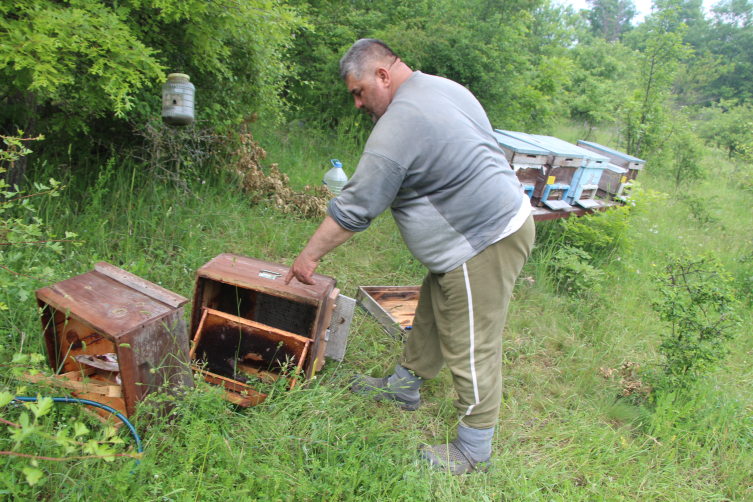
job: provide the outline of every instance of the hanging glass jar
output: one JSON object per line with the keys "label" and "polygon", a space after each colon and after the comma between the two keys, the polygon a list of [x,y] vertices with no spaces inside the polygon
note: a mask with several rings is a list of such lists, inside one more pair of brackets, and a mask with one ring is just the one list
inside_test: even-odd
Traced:
{"label": "hanging glass jar", "polygon": [[163,122],[170,125],[183,126],[192,124],[194,120],[194,100],[195,88],[188,75],[179,73],[173,73],[168,75],[168,80],[162,87],[162,116]]}

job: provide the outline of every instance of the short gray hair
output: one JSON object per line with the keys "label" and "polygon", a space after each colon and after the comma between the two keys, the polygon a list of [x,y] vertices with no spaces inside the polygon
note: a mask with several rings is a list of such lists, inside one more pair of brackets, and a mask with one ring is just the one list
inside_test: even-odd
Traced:
{"label": "short gray hair", "polygon": [[383,41],[371,38],[364,38],[355,42],[340,61],[340,76],[344,81],[347,76],[352,74],[355,78],[360,80],[364,74],[375,62],[384,61],[398,57]]}

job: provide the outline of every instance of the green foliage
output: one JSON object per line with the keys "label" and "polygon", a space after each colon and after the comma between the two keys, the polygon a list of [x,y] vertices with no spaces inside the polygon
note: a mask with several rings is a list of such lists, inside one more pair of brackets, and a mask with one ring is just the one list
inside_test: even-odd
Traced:
{"label": "green foliage", "polygon": [[5,93],[28,92],[36,94],[41,103],[56,102],[63,111],[76,117],[92,115],[100,116],[107,111],[113,111],[119,118],[134,107],[134,91],[163,77],[162,69],[155,56],[155,51],[145,45],[124,21],[123,9],[113,9],[98,1],[82,0],[60,3],[47,0],[38,0],[30,2],[1,2],[0,31],[5,41],[0,46],[0,65],[3,69],[0,79],[0,87]]}
{"label": "green foliage", "polygon": [[713,212],[720,213],[721,209],[714,209],[712,205],[714,200],[713,198],[704,198],[691,193],[679,194],[679,199],[686,205],[690,214],[697,223],[702,227],[708,227],[711,225],[719,226],[720,218],[711,213]]}
{"label": "green foliage", "polygon": [[579,248],[566,245],[556,251],[551,262],[551,270],[556,283],[556,287],[559,291],[571,294],[582,294],[589,291],[599,291],[598,287],[599,281],[605,273],[590,264],[591,256],[586,252]]}
{"label": "green foliage", "polygon": [[214,126],[231,127],[255,111],[274,120],[281,120],[286,104],[282,94],[289,68],[283,59],[293,31],[303,26],[295,12],[277,0],[221,0],[210,2],[179,0],[128,0],[115,3],[98,0],[75,0],[68,2],[35,0],[30,2],[0,2],[0,36],[5,41],[0,46],[0,124],[8,130],[19,127],[31,132],[44,132],[67,147],[69,142],[82,143],[81,132],[111,142],[120,133],[119,142],[127,142],[130,130],[124,117],[142,123],[161,112],[161,85],[167,72],[177,71],[189,74],[197,89],[196,116]]}
{"label": "green foliage", "polygon": [[[484,106],[491,120],[497,127],[522,129],[540,127],[559,111],[558,97],[569,76],[570,60],[553,53],[550,47],[567,47],[571,42],[566,33],[553,35],[548,28],[556,29],[564,18],[558,8],[535,0],[504,2],[473,0],[450,2],[446,0],[428,0],[424,2],[399,2],[310,2],[310,20],[313,30],[301,30],[297,34],[292,55],[301,81],[292,85],[293,102],[300,108],[300,115],[333,124],[345,117],[357,114],[350,97],[339,78],[338,61],[357,38],[380,37],[413,69],[450,78],[468,87]],[[361,127],[370,127],[364,119]]]}
{"label": "green foliage", "polygon": [[700,114],[699,127],[699,135],[709,143],[714,146],[725,151],[730,159],[734,158],[740,154],[743,161],[749,160],[744,155],[753,149],[753,112],[753,108],[748,104],[737,105],[733,102],[721,101],[720,103],[705,110]]}
{"label": "green foliage", "polygon": [[733,337],[741,319],[735,313],[736,301],[731,279],[717,259],[709,256],[693,257],[686,249],[679,254],[671,256],[663,272],[654,274],[653,279],[656,285],[658,296],[652,305],[662,321],[668,323],[670,330],[662,332],[660,350],[664,360],[664,370],[672,385],[687,385],[706,373],[729,353],[728,343]]}
{"label": "green foliage", "polygon": [[609,43],[599,38],[589,38],[581,41],[569,52],[574,61],[574,68],[569,89],[569,104],[570,114],[573,119],[586,122],[590,125],[589,130],[595,125],[613,122],[629,88],[631,82],[629,69],[633,63],[634,53],[619,42]]}
{"label": "green foliage", "polygon": [[637,59],[638,85],[623,110],[624,136],[628,153],[640,157],[642,152],[652,153],[660,149],[671,133],[671,129],[667,127],[667,102],[679,64],[692,53],[691,47],[682,40],[687,26],[680,20],[677,0],[657,1],[655,10],[638,29],[630,33],[625,42],[638,51]]}
{"label": "green foliage", "polygon": [[590,8],[588,12],[588,18],[591,28],[593,34],[609,42],[613,42],[632,29],[631,21],[637,15],[637,10],[633,0],[588,0],[587,2]]}
{"label": "green foliage", "polygon": [[[8,406],[14,399],[14,395],[6,391],[0,391],[0,417],[8,427],[8,439],[12,446],[11,451],[2,451],[3,455],[21,457],[24,462],[14,462],[0,473],[0,484],[6,487],[5,492],[20,496],[27,490],[16,485],[20,473],[30,487],[42,482],[45,477],[44,467],[40,466],[40,462],[88,459],[101,459],[111,463],[117,455],[138,458],[138,455],[117,454],[112,446],[125,443],[117,435],[117,428],[105,426],[98,437],[88,435],[92,432],[84,423],[77,421],[59,426],[54,433],[50,432],[52,424],[49,420],[43,423],[42,418],[50,414],[54,405],[53,398],[37,395],[37,402],[26,402],[22,405],[33,414],[32,418],[27,411],[16,412],[8,410]],[[39,442],[44,442],[51,446],[54,457],[37,455]]]}
{"label": "green foliage", "polygon": [[[42,264],[39,260],[40,256],[49,257],[52,253],[59,255],[63,252],[62,242],[72,242],[77,234],[66,231],[64,238],[59,239],[47,229],[42,219],[37,216],[34,198],[57,198],[64,187],[52,178],[46,183],[33,183],[33,193],[26,193],[17,187],[10,187],[4,179],[0,179],[0,251],[0,285],[8,295],[17,295],[24,302],[34,289],[35,278],[13,271],[24,262],[24,272],[48,278],[52,273],[50,267]],[[24,144],[25,141],[41,140],[43,137],[23,139],[18,137],[0,135],[7,147],[0,154],[0,160],[12,169],[14,164],[31,152]],[[29,257],[26,253],[29,248],[35,249],[35,257]],[[7,309],[7,305],[0,300],[0,310]],[[7,170],[0,163],[0,175]]]}
{"label": "green foliage", "polygon": [[669,149],[671,153],[671,163],[669,166],[668,174],[674,179],[676,187],[684,183],[691,183],[706,177],[706,171],[702,162],[706,150],[703,144],[691,128],[687,126],[687,121],[683,124],[679,125],[669,144]]}
{"label": "green foliage", "polygon": [[558,220],[562,230],[563,241],[579,249],[592,256],[602,258],[616,252],[629,253],[632,247],[632,240],[630,236],[630,216],[633,206],[627,205],[614,208],[608,211],[601,211],[585,215],[579,218],[570,218]]}

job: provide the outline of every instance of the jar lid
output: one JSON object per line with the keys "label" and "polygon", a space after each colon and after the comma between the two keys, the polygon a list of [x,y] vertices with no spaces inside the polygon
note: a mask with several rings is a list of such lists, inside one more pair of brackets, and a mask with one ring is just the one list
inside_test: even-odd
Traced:
{"label": "jar lid", "polygon": [[190,81],[190,77],[186,74],[180,73],[172,73],[168,75],[168,80],[172,78],[182,78]]}

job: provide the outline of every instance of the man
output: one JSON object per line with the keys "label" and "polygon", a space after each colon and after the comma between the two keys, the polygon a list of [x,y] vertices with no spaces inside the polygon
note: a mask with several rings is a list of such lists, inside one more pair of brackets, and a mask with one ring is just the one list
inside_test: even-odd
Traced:
{"label": "man", "polygon": [[421,455],[433,465],[454,474],[488,469],[493,432],[498,419],[501,397],[502,333],[513,286],[532,249],[535,233],[530,203],[492,133],[492,127],[479,101],[463,86],[443,78],[413,71],[379,39],[361,39],[352,46],[340,62],[340,73],[355,101],[355,106],[366,111],[375,124],[354,175],[329,206],[327,217],[295,260],[286,279],[312,284],[312,275],[324,255],[370,225],[371,221],[389,207],[410,252],[430,270],[423,282],[414,323],[398,365],[391,376],[379,379],[361,375],[355,378],[351,390],[378,400],[393,400],[405,410],[415,410],[420,406],[419,388],[425,379],[434,378],[446,362],[451,371],[458,398],[453,404],[459,412],[458,438],[448,444],[424,448]]}

